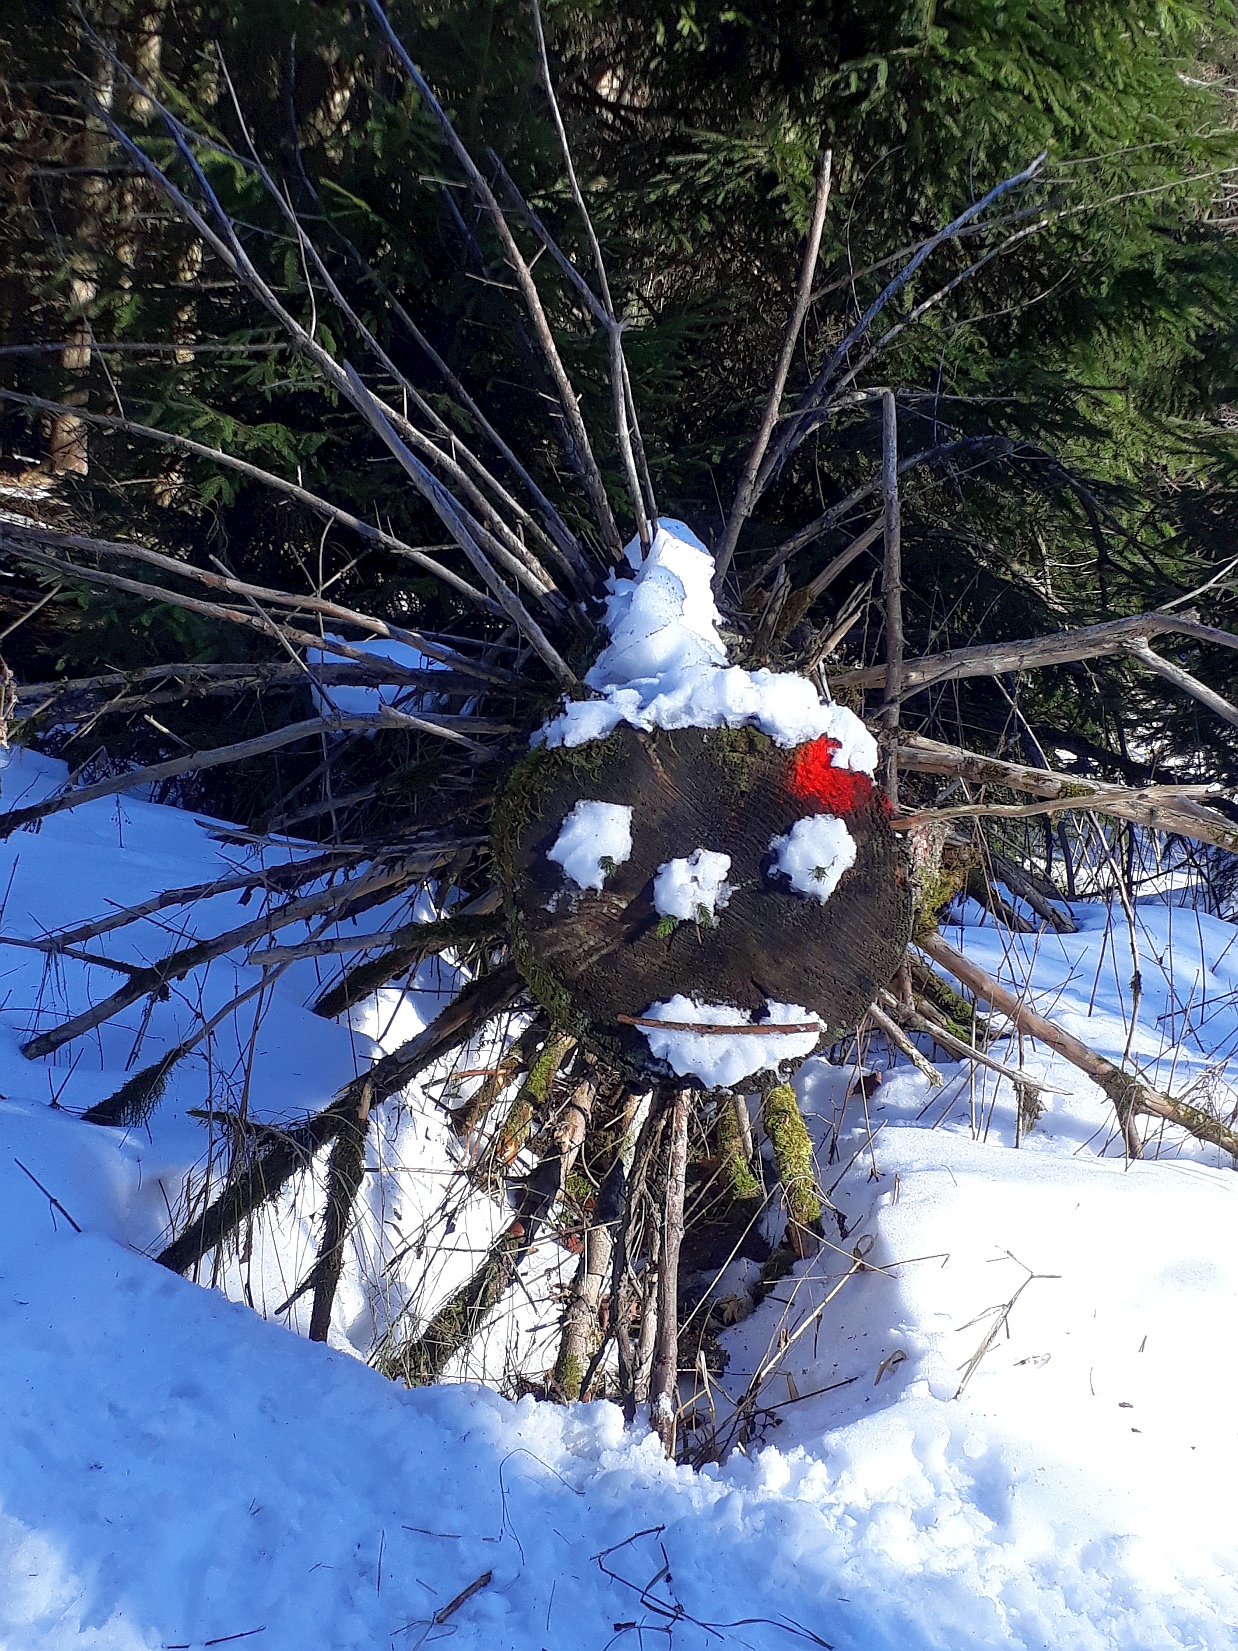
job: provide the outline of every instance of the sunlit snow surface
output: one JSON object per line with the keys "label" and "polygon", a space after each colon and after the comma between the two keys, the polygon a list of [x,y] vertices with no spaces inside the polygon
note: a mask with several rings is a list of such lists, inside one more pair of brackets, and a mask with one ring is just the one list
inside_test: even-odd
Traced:
{"label": "sunlit snow surface", "polygon": [[[948,1065],[939,1091],[900,1067],[868,1100],[846,1098],[853,1071],[810,1060],[798,1079],[819,1172],[846,1224],[726,1338],[732,1362],[710,1393],[721,1422],[757,1367],[774,1360],[750,1452],[698,1472],[666,1465],[642,1424],[626,1435],[615,1407],[513,1403],[473,1385],[403,1392],[359,1362],[426,1270],[413,1241],[452,1186],[459,1155],[429,1079],[383,1109],[371,1136],[360,1223],[351,1238],[330,1349],[263,1321],[306,1276],[317,1238],[315,1197],[287,1198],[220,1275],[231,1302],[147,1261],[210,1134],[185,1111],[214,1097],[264,1123],[302,1114],[433,1015],[455,980],[447,967],[360,1009],[355,1032],[311,1015],[316,965],[297,964],[176,1073],[150,1133],[97,1130],[72,1114],[118,1087],[138,1038],[143,1063],[194,1024],[198,987],[179,982],[143,1028],[142,1005],[41,1063],[20,1057],[21,1038],[114,989],[115,973],[6,946],[0,954],[0,1639],[4,1651],[147,1651],[214,1640],[269,1651],[452,1644],[484,1651],[806,1646],[801,1628],[845,1651],[1232,1650],[1238,1618],[1238,1448],[1230,1393],[1238,1356],[1238,1183],[1221,1155],[1165,1133],[1165,1160],[1124,1163],[1105,1098],[1061,1061],[1027,1044],[1027,1068],[1063,1086],[1017,1151],[1011,1085]],[[1224,1064],[1238,1046],[1238,929],[1215,918],[1148,898],[1135,908],[1143,997],[1130,1032],[1130,944],[1123,915],[1077,905],[1080,934],[1011,936],[969,904],[948,937],[1009,982],[1031,975],[1037,1007],[1115,1059],[1127,1045],[1153,1082],[1232,1108]],[[185,813],[130,799],[89,805],[2,845],[2,935],[29,937],[244,861]],[[509,1355],[535,1373],[553,1362],[561,1288],[577,1261],[544,1243],[488,1343],[496,1381]],[[100,938],[94,949],[135,962],[251,917],[234,895]],[[458,1204],[454,1230],[430,1229],[439,1295],[464,1274],[505,1213],[485,1199]],[[65,780],[63,766],[14,754],[0,770],[5,808],[34,800]],[[203,1002],[212,1013],[259,973],[238,955],[211,966]],[[491,1580],[437,1628],[432,1618],[487,1571]],[[21,1162],[85,1230],[77,1234],[17,1164]],[[395,905],[365,913],[364,926],[389,927]],[[304,1297],[280,1321],[306,1325]]]}

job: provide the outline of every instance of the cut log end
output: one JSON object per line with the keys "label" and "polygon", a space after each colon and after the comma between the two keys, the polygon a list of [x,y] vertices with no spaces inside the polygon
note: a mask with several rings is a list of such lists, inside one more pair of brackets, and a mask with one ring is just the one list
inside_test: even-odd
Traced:
{"label": "cut log end", "polygon": [[[800,1005],[819,1016],[833,1037],[853,1027],[900,964],[911,929],[911,892],[905,848],[890,827],[887,807],[866,777],[825,765],[836,793],[804,790],[803,747],[787,752],[754,730],[694,729],[647,734],[623,727],[603,741],[569,750],[536,751],[515,769],[495,810],[494,853],[505,893],[517,962],[530,987],[558,1022],[605,1044],[610,1055],[647,1068],[652,1064],[639,1022],[651,1005],[680,995],[704,1003],[733,1005],[759,1018],[769,1002]],[[574,806],[585,799],[630,807],[632,852],[625,862],[607,868],[602,890],[580,889],[548,855]],[[796,891],[776,870],[773,841],[816,812],[838,815],[856,845],[856,860],[825,901]],[[699,847],[729,856],[729,900],[711,920],[667,922],[655,906],[654,879],[666,862],[690,857]]]}

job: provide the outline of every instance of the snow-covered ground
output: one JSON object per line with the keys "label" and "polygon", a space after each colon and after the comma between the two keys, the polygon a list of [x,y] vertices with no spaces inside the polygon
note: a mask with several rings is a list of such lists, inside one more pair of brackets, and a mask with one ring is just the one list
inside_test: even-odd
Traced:
{"label": "snow-covered ground", "polygon": [[[1238,1436],[1229,1389],[1238,1354],[1238,1182],[1224,1157],[1166,1133],[1155,1159],[1126,1163],[1104,1097],[1058,1058],[1028,1044],[1025,1067],[1045,1082],[1043,1115],[1017,1148],[1011,1084],[946,1065],[942,1089],[901,1065],[865,1100],[848,1068],[810,1060],[798,1080],[824,1186],[832,1193],[827,1245],[725,1335],[731,1363],[708,1393],[720,1424],[761,1374],[754,1434],[719,1466],[674,1468],[641,1424],[626,1435],[615,1407],[513,1402],[471,1382],[406,1392],[364,1364],[401,1311],[419,1313],[459,1277],[505,1213],[481,1195],[451,1203],[460,1156],[440,1102],[457,1100],[487,1052],[465,1052],[452,1090],[427,1079],[387,1108],[372,1137],[363,1205],[328,1348],[303,1341],[308,1300],[276,1313],[313,1261],[315,1201],[286,1201],[207,1289],[177,1278],[148,1259],[206,1159],[229,1142],[188,1111],[212,1103],[264,1123],[302,1114],[429,1019],[456,983],[452,969],[428,965],[408,992],[384,992],[344,1027],[311,1014],[322,964],[295,962],[178,1067],[148,1133],[99,1129],[75,1116],[262,977],[242,951],[211,965],[204,991],[183,981],[147,1017],[141,1003],[42,1062],[23,1058],[21,1041],[116,988],[114,971],[0,945],[0,1644],[7,1651],[133,1651],[237,1644],[272,1651],[432,1644],[556,1651],[624,1646],[894,1649],[1232,1647],[1238,1640]],[[1031,977],[1038,1006],[1104,1053],[1129,1057],[1159,1084],[1231,1108],[1224,1062],[1238,1045],[1238,928],[1150,899],[1134,911],[1143,996],[1131,1027],[1132,941],[1122,912],[1080,905],[1078,935],[1009,937],[970,905],[949,937],[1006,980]],[[0,936],[21,939],[253,861],[188,814],[130,799],[92,804],[0,845]],[[519,1302],[482,1352],[490,1376],[549,1367],[557,1338],[552,1288],[576,1263],[543,1244]],[[224,931],[261,909],[231,893],[118,930],[86,947],[126,962],[160,957],[189,935]],[[60,764],[11,754],[0,772],[5,808],[34,800],[64,779]],[[367,911],[358,928],[379,930],[408,915],[398,901]]]}

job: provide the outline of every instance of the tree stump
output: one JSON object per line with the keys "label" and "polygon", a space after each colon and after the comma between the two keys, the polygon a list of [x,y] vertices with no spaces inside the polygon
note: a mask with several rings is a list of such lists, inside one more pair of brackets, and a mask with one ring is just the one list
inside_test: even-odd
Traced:
{"label": "tree stump", "polygon": [[[606,740],[576,747],[535,750],[514,769],[495,807],[493,849],[504,889],[516,962],[530,987],[558,1023],[580,1036],[588,1034],[634,1065],[657,1069],[641,1032],[621,1021],[677,994],[760,1013],[770,1001],[803,1005],[819,1014],[833,1038],[854,1027],[906,953],[913,900],[904,847],[890,828],[886,801],[865,776],[832,767],[829,739],[786,751],[753,729],[690,729],[644,733],[623,725]],[[608,871],[602,891],[580,890],[548,856],[568,815],[581,799],[631,807],[631,857]],[[804,817],[823,812],[842,818],[857,847],[856,861],[825,902],[795,891],[773,867],[772,841]],[[654,905],[653,880],[664,862],[689,856],[699,847],[729,854],[731,897],[712,924],[681,921],[670,933]]]}

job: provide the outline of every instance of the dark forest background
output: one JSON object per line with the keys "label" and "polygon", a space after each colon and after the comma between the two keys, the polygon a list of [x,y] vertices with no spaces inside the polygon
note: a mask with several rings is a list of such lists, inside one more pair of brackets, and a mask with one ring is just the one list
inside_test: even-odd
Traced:
{"label": "dark forest background", "polygon": [[[857,380],[898,390],[901,452],[928,455],[902,483],[908,654],[1093,624],[1189,597],[1208,622],[1236,628],[1230,560],[1238,555],[1238,153],[1234,17],[1228,5],[1138,0],[968,0],[862,3],[552,0],[545,8],[550,58],[577,166],[607,260],[660,506],[710,540],[722,529],[792,302],[821,150],[833,149],[834,182],[811,307],[790,380],[796,390],[914,246],[995,184],[1047,150],[1038,184],[933,257],[886,318],[897,331]],[[458,555],[379,446],[113,144],[91,100],[160,156],[168,146],[151,109],[90,40],[88,24],[183,117],[240,152],[252,140],[371,327],[431,404],[447,406],[440,379],[399,318],[411,317],[582,535],[592,531],[554,441],[546,390],[501,258],[432,121],[354,0],[29,0],[0,3],[0,389],[184,434],[303,484],[455,566]],[[328,590],[339,601],[444,635],[478,624],[441,584],[210,461],[10,399],[0,405],[0,480],[12,500],[60,525],[144,542],[268,585]],[[1235,732],[1118,656],[1015,677],[960,682],[910,703],[904,719],[966,745],[1126,779],[1236,776]],[[520,0],[395,0],[390,15],[488,177],[507,170],[573,260],[588,261],[539,74],[530,17]],[[10,570],[0,582],[0,651],[20,682],[184,660],[230,662],[282,657],[263,637],[132,596]],[[746,578],[773,548],[875,474],[880,462],[879,402],[844,408],[797,452],[739,540],[732,617],[751,639],[765,592]],[[219,740],[217,703],[204,699],[73,725],[26,728],[72,763],[151,761]],[[215,155],[209,180],[286,303],[330,351],[344,348],[271,201],[248,170]],[[535,267],[622,521],[604,344],[548,257]],[[312,751],[198,776],[189,799],[251,825],[289,817],[289,795],[321,766]],[[816,627],[851,606],[861,614],[835,662],[873,655],[878,541],[824,596]],[[307,714],[295,687],[230,702],[227,736],[238,739]],[[1172,656],[1230,699],[1238,697],[1235,655],[1187,639]],[[862,511],[809,541],[788,563],[797,590],[856,534]],[[443,776],[395,741],[368,758],[404,796]],[[979,258],[983,264],[900,332],[896,326]]]}

